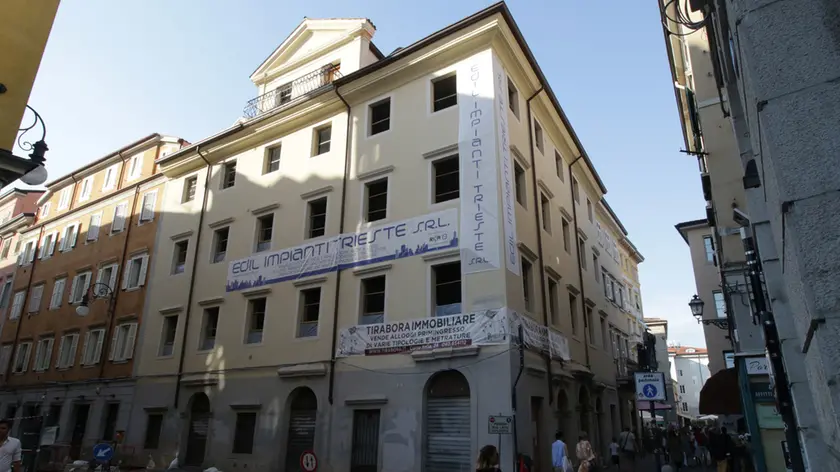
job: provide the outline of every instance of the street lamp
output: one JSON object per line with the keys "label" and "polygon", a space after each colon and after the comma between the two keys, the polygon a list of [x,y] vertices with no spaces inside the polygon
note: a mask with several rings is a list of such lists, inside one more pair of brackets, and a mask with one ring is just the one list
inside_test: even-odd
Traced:
{"label": "street lamp", "polygon": [[715,318],[707,319],[703,318],[703,314],[705,303],[696,293],[689,302],[688,304],[691,310],[692,315],[696,318],[698,323],[702,323],[704,325],[713,325],[721,329],[728,329],[728,320],[725,318]]}
{"label": "street lamp", "polygon": [[[44,120],[38,112],[30,106],[25,106],[35,115],[31,125],[18,129],[19,134],[17,140],[18,145],[23,151],[31,152],[28,159],[15,156],[9,151],[0,149],[0,180],[4,186],[18,177],[26,184],[35,186],[43,184],[47,180],[48,174],[44,164],[46,160],[44,155],[49,149],[45,141],[46,135],[46,128]],[[25,135],[39,124],[42,130],[41,138],[33,143],[23,139]]]}
{"label": "street lamp", "polygon": [[109,284],[96,282],[83,296],[81,302],[76,309],[77,316],[87,316],[90,312],[90,305],[91,298],[96,299],[109,299],[109,308],[108,313],[109,319],[112,314],[114,306],[114,292]]}

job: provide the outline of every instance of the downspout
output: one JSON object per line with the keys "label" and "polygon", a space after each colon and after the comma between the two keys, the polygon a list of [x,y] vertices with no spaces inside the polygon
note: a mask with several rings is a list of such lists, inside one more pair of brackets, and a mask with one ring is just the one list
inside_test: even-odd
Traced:
{"label": "downspout", "polygon": [[[568,166],[568,172],[570,180],[570,187],[571,201],[574,229],[575,246],[577,249],[579,282],[580,286],[580,293],[582,301],[584,324],[584,331],[583,335],[585,352],[586,366],[590,369],[590,363],[589,340],[587,340],[588,331],[587,327],[590,320],[587,320],[586,311],[586,300],[584,283],[582,270],[582,266],[584,262],[580,260],[581,251],[580,238],[578,234],[577,202],[575,198],[575,180],[572,171],[572,167],[583,157],[579,154]],[[578,183],[578,190],[580,187],[580,183]]]}
{"label": "downspout", "polygon": [[192,301],[194,296],[195,280],[199,251],[204,219],[209,193],[212,170],[212,165],[201,152],[200,146],[196,145],[196,151],[199,156],[206,163],[207,169],[204,185],[204,193],[196,233],[195,248],[193,252],[193,262],[191,270],[187,302],[185,309],[185,317],[181,343],[181,351],[179,355],[179,359],[173,403],[174,410],[178,410],[178,406],[184,365],[189,323],[192,310]]}
{"label": "downspout", "polygon": [[[531,110],[531,101],[545,89],[541,85],[526,101],[526,114],[528,122],[528,127],[529,149],[534,203],[534,207],[537,241],[537,252],[539,255],[539,260],[541,296],[540,302],[543,315],[543,324],[549,330],[549,323],[546,300],[547,295],[546,280],[546,273],[544,261],[543,243],[541,221],[541,217],[539,208],[540,202],[536,175],[537,171],[535,159],[532,115]],[[549,405],[553,405],[553,399],[552,384],[553,376],[552,372],[550,346],[549,353],[545,357],[547,373],[547,379],[548,399]]]}
{"label": "downspout", "polygon": [[[341,206],[340,211],[339,234],[343,233],[344,229],[346,206],[347,184],[349,177],[351,158],[351,149],[352,143],[351,139],[352,123],[351,108],[336,86],[335,93],[345,106],[347,117],[344,173],[342,184]],[[330,371],[329,375],[328,396],[329,405],[332,405],[334,401],[335,377],[336,353],[336,346],[338,327],[337,328],[341,280],[341,270],[337,266],[336,277],[336,284],[334,297],[331,342]]]}
{"label": "downspout", "polygon": [[[113,324],[116,319],[115,313],[117,300],[121,290],[114,286],[112,293],[108,308],[108,317],[103,345],[102,354],[107,353],[110,347],[111,334],[114,328]],[[131,210],[127,219],[127,227],[121,257],[120,268],[124,270],[127,258],[127,250],[130,237],[131,229],[133,227],[132,220],[140,190],[140,186],[138,183],[135,187]],[[107,359],[104,355],[102,355],[99,374],[99,378],[102,379]],[[138,225],[140,221],[138,214]]]}
{"label": "downspout", "polygon": [[[12,345],[12,349],[9,355],[9,362],[5,370],[5,383],[8,385],[11,369],[14,364],[16,348],[18,344],[21,329],[24,317],[23,315],[30,295],[32,280],[34,276],[34,272],[38,259],[40,245],[45,229],[45,225],[42,225],[39,232],[38,239],[36,240],[34,249],[35,253],[31,266],[29,278],[25,290],[25,294],[21,309],[21,313],[16,328],[14,341]],[[15,291],[13,282],[12,292],[11,296],[13,297]]]}

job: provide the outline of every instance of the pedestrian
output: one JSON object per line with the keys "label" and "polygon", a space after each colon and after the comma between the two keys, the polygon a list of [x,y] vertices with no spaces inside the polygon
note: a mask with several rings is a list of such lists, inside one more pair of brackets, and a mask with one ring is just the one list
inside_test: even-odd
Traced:
{"label": "pedestrian", "polygon": [[7,418],[0,420],[0,472],[21,472],[21,444],[19,440],[10,436],[10,431],[12,424]]}
{"label": "pedestrian", "polygon": [[499,463],[499,454],[497,448],[492,445],[487,445],[482,447],[476,461],[476,472],[500,472]]}
{"label": "pedestrian", "polygon": [[563,439],[563,431],[558,431],[555,435],[555,440],[552,446],[552,464],[553,472],[572,472],[571,462],[568,457],[568,452],[567,447]]}
{"label": "pedestrian", "polygon": [[580,464],[578,468],[578,472],[594,472],[596,468],[595,460],[596,458],[591,445],[587,438],[587,431],[582,431],[579,437],[579,441],[576,446],[576,456]]}
{"label": "pedestrian", "polygon": [[619,436],[619,453],[623,456],[624,460],[620,462],[623,464],[630,464],[631,468],[635,470],[636,452],[636,437],[631,431],[629,427],[625,427]]}
{"label": "pedestrian", "polygon": [[679,472],[683,465],[683,453],[682,444],[679,433],[676,429],[672,428],[668,433],[666,441],[666,447],[670,458],[670,462],[673,466],[675,471]]}
{"label": "pedestrian", "polygon": [[611,442],[609,446],[611,457],[611,462],[616,468],[620,470],[619,446],[617,442],[615,437],[613,437]]}

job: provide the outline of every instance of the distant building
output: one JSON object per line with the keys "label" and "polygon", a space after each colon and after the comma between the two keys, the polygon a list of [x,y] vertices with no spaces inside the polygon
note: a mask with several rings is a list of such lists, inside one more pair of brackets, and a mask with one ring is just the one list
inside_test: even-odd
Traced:
{"label": "distant building", "polygon": [[699,412],[699,406],[700,392],[705,382],[710,377],[708,352],[705,348],[699,348],[683,346],[673,346],[668,348],[668,354],[670,363],[671,375],[677,385],[675,400],[677,415],[688,420],[695,419],[702,416]]}
{"label": "distant building", "polygon": [[661,402],[671,407],[669,410],[657,411],[657,416],[661,416],[666,423],[676,422],[677,418],[675,404],[674,386],[668,353],[668,346],[667,342],[668,334],[668,320],[657,318],[644,318],[643,320],[647,327],[649,332],[656,337],[655,352],[655,358],[658,365],[655,371],[665,373],[666,401]]}

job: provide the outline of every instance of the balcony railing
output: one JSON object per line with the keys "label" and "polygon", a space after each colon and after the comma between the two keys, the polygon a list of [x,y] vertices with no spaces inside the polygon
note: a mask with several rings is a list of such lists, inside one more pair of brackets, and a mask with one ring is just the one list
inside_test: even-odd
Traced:
{"label": "balcony railing", "polygon": [[300,97],[315,91],[341,77],[339,65],[330,64],[286,84],[280,86],[269,92],[248,101],[244,110],[244,115],[248,118],[253,118],[286,104]]}

